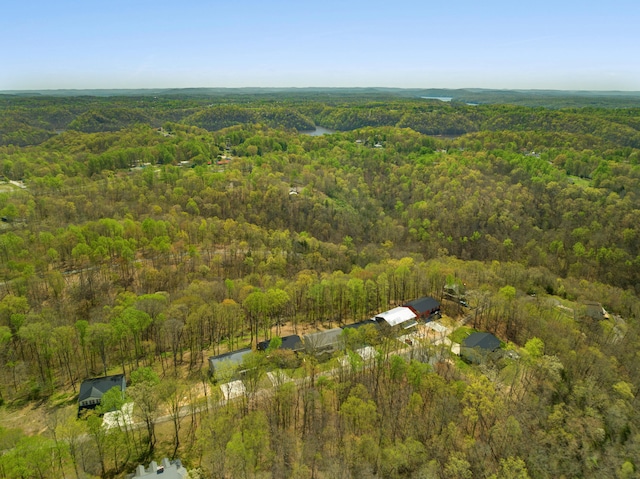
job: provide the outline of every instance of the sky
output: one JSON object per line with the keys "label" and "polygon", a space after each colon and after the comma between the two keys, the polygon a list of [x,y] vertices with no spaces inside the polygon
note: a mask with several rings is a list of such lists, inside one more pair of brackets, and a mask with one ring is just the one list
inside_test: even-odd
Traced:
{"label": "sky", "polygon": [[554,0],[472,0],[386,0],[325,0],[321,2],[278,0],[184,0],[169,2],[162,0],[71,1],[7,0],[0,12],[0,90],[232,87],[361,87],[610,90],[640,91],[640,2],[636,0]]}

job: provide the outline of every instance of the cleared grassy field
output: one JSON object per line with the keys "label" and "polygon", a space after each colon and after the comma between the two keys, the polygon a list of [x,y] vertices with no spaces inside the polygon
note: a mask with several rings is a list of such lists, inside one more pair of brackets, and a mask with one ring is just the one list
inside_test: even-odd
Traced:
{"label": "cleared grassy field", "polygon": [[8,183],[0,183],[0,193],[4,193],[13,192],[19,189],[18,187],[12,184]]}

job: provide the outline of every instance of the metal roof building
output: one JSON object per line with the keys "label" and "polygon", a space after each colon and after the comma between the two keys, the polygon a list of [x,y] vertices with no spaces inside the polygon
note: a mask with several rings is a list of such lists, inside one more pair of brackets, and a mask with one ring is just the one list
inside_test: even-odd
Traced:
{"label": "metal roof building", "polygon": [[417,316],[414,311],[407,307],[401,306],[379,314],[373,318],[380,324],[385,324],[391,327],[398,326],[405,328],[411,327],[416,325],[416,321]]}

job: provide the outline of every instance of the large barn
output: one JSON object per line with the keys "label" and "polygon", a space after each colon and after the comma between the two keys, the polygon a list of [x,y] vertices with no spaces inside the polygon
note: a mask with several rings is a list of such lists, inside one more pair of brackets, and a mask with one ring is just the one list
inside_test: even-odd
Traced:
{"label": "large barn", "polygon": [[440,303],[435,299],[431,297],[424,297],[405,303],[404,306],[410,308],[418,317],[427,321],[437,318],[440,313]]}

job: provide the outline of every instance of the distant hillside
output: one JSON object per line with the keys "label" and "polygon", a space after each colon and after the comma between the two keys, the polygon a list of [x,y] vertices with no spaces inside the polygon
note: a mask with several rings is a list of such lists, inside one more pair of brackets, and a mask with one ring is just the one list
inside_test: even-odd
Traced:
{"label": "distant hillside", "polygon": [[237,98],[244,97],[285,97],[291,99],[310,99],[351,98],[356,97],[377,99],[435,97],[451,98],[452,102],[487,104],[506,103],[528,106],[541,106],[553,108],[576,107],[604,107],[609,108],[640,107],[640,92],[612,91],[525,90],[499,90],[475,88],[459,89],[413,89],[368,87],[364,88],[267,88],[252,87],[248,88],[189,88],[143,89],[33,90],[16,90],[0,92],[0,96],[6,95],[19,96],[86,97],[110,97],[155,96],[183,98],[188,97],[200,98],[233,97]]}

